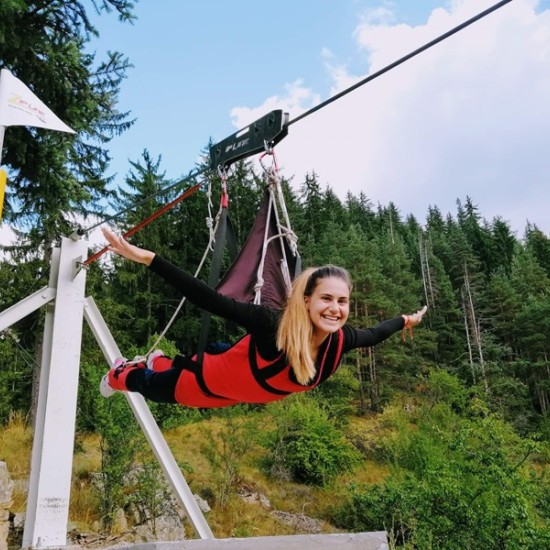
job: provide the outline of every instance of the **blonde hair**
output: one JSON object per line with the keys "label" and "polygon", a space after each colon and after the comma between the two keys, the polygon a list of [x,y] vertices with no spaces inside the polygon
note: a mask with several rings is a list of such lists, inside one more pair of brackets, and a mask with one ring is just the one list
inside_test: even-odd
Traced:
{"label": "blonde hair", "polygon": [[351,293],[351,283],[349,275],[345,269],[331,265],[327,265],[322,267],[306,269],[295,279],[278,327],[276,344],[279,349],[284,352],[293,370],[297,380],[301,385],[306,385],[315,376],[315,359],[312,355],[311,344],[313,337],[313,326],[306,303],[305,298],[311,296],[321,279],[329,277],[336,277],[346,281]]}

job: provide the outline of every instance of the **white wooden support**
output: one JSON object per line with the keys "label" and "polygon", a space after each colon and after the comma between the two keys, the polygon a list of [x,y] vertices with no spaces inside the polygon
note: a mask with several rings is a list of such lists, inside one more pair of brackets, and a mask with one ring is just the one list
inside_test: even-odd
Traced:
{"label": "white wooden support", "polygon": [[[191,491],[161,432],[144,399],[140,394],[131,392],[123,392],[139,424],[170,484],[179,502],[187,514],[196,532],[201,539],[213,539],[214,536]],[[88,297],[85,301],[84,315],[109,365],[113,363],[121,354],[114,340],[92,297]]]}
{"label": "white wooden support", "polygon": [[55,288],[45,287],[44,288],[25,298],[13,306],[0,313],[0,332],[11,326],[36,310],[54,299],[56,294]]}
{"label": "white wooden support", "polygon": [[54,251],[49,286],[57,290],[54,305],[46,313],[40,382],[27,505],[27,513],[23,538],[23,547],[53,547],[66,545],[76,414],[86,272],[78,267],[86,256],[87,246],[84,241],[77,242],[64,238],[60,249]]}

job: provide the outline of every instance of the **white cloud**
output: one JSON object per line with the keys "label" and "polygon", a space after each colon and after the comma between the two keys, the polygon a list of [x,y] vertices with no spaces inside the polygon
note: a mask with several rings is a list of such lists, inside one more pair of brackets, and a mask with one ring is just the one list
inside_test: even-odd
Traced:
{"label": "white cloud", "polygon": [[[289,136],[276,148],[286,176],[295,175],[295,182],[300,183],[306,172],[315,170],[322,184],[329,184],[342,198],[349,189],[356,195],[362,190],[375,204],[393,201],[404,215],[412,213],[423,223],[429,205],[438,205],[444,213],[456,214],[456,199],[470,196],[488,220],[499,214],[521,235],[527,219],[550,233],[550,196],[547,192],[550,175],[550,10],[537,12],[537,0],[516,0],[446,40],[291,126]],[[413,26],[397,23],[385,5],[384,11],[366,13],[353,32],[358,56],[369,62],[370,75],[494,4],[492,0],[454,0],[450,8],[434,10],[424,25]],[[238,107],[231,112],[236,127],[242,127],[274,108],[289,110],[292,119],[319,101],[319,95],[300,81],[288,85],[284,96],[270,98],[256,108]],[[325,66],[333,81],[331,95],[367,75],[352,75],[329,50],[322,51]]]}
{"label": "white cloud", "polygon": [[5,224],[0,224],[0,244],[5,246],[9,246],[15,242],[16,238],[14,233],[10,226]]}
{"label": "white cloud", "polygon": [[304,86],[300,79],[285,85],[286,94],[282,97],[272,96],[265,100],[263,104],[255,108],[241,107],[237,107],[233,108],[230,114],[236,127],[243,128],[272,110],[281,109],[290,112],[295,116],[312,107],[320,102],[320,96]]}
{"label": "white cloud", "polygon": [[[82,237],[88,244],[89,249],[93,251],[99,250],[107,244],[99,226],[86,233],[87,234]],[[5,223],[0,225],[0,245],[9,246],[16,243],[17,239],[12,227],[11,227]],[[86,221],[81,216],[75,215],[73,218],[76,228],[81,226],[84,228],[90,227],[99,221],[98,219],[91,215]],[[0,259],[2,259],[3,255],[0,255]]]}

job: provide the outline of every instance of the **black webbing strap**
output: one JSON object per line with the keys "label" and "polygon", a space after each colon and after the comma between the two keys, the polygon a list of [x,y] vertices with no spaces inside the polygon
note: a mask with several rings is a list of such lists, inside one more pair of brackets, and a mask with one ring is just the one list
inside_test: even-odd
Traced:
{"label": "black webbing strap", "polygon": [[[232,223],[228,217],[227,208],[223,208],[221,214],[215,236],[215,240],[211,266],[208,282],[209,286],[215,289],[219,282],[224,249],[227,244],[232,262],[237,254],[237,245],[236,238]],[[204,355],[208,342],[211,315],[209,312],[203,311],[201,319],[201,328],[199,338],[197,353],[196,355],[198,363],[202,364]]]}
{"label": "black webbing strap", "polygon": [[237,240],[236,235],[231,219],[227,215],[227,221],[226,242],[229,255],[231,263],[233,263],[237,257],[239,252]]}

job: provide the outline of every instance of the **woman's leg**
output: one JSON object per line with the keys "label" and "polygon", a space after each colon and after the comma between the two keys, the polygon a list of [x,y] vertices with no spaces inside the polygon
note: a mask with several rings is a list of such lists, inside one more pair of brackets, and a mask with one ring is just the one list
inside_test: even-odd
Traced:
{"label": "woman's leg", "polygon": [[[112,390],[138,392],[151,401],[169,403],[175,403],[175,388],[182,369],[177,367],[172,367],[172,360],[165,357],[159,357],[154,363],[161,363],[163,370],[160,372],[156,372],[146,367],[145,364],[127,364],[124,359],[118,360],[106,376],[112,395]],[[110,396],[102,392],[106,398]]]}
{"label": "woman's leg", "polygon": [[128,391],[138,392],[151,401],[163,403],[176,403],[175,396],[175,388],[179,377],[181,373],[181,369],[173,368],[159,372],[155,372],[149,369],[141,368],[137,368],[130,371],[127,376],[125,382]]}

